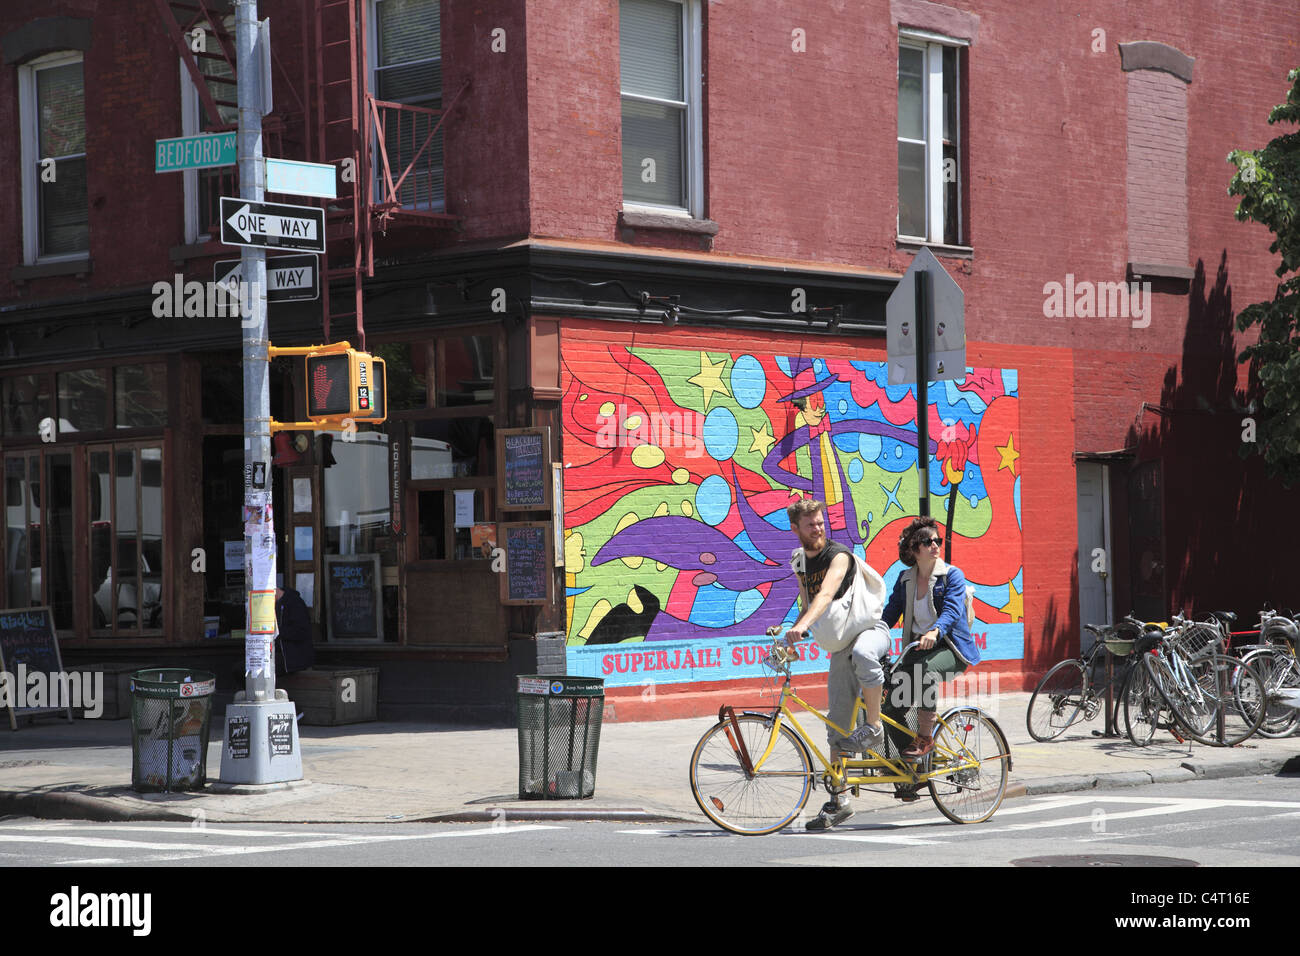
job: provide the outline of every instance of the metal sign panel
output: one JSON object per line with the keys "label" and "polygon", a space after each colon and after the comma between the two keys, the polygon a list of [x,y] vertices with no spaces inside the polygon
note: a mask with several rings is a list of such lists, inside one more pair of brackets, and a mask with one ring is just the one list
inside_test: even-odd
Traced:
{"label": "metal sign panel", "polygon": [[334,165],[305,162],[266,157],[266,192],[273,193],[329,198],[337,198],[336,184],[337,170]]}
{"label": "metal sign panel", "polygon": [[155,145],[155,171],[159,173],[233,165],[237,164],[237,131],[229,131],[158,140]]}
{"label": "metal sign panel", "polygon": [[922,247],[886,303],[889,385],[912,384],[916,382],[917,324],[915,294],[916,272],[929,273],[930,303],[930,323],[926,329],[928,357],[928,381],[964,379],[966,368],[964,318],[964,293],[927,247]]}
{"label": "metal sign panel", "polygon": [[253,201],[230,197],[220,197],[221,239],[222,244],[321,253],[325,253],[324,226],[324,210],[316,207],[305,207]]}
{"label": "metal sign panel", "polygon": [[[268,258],[266,262],[267,302],[316,300],[320,295],[319,274],[319,258],[314,253]],[[234,295],[238,295],[238,285],[244,281],[241,269],[242,260],[219,260],[214,265],[214,282]]]}

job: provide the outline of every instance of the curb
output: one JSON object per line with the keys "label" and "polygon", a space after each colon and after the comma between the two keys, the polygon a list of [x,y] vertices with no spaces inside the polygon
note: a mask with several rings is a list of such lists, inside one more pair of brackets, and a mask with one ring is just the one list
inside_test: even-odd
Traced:
{"label": "curb", "polygon": [[481,823],[533,821],[589,820],[638,823],[693,822],[691,818],[681,815],[637,809],[564,807],[560,808],[533,808],[506,806],[483,810],[455,811],[417,818],[402,822],[453,823]]}
{"label": "curb", "polygon": [[1292,757],[1258,757],[1213,764],[1186,762],[1175,768],[1166,768],[1149,771],[1124,771],[1085,775],[1066,775],[1027,781],[1008,787],[1007,796],[1037,795],[1139,786],[1156,783],[1178,783],[1196,779],[1220,779],[1287,772],[1286,767],[1300,768],[1300,759]]}
{"label": "curb", "polygon": [[73,793],[25,793],[0,791],[0,816],[7,815],[29,816],[39,819],[70,819],[97,822],[193,822],[195,815],[159,808],[128,809],[114,805],[110,800]]}

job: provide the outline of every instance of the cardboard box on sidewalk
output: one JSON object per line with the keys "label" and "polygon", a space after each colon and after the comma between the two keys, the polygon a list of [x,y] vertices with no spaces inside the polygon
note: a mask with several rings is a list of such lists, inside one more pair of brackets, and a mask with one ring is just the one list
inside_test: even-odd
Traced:
{"label": "cardboard box on sidewalk", "polygon": [[336,669],[311,668],[276,678],[277,684],[284,689],[303,715],[301,723],[307,725],[328,726],[377,720],[378,668],[358,668]]}

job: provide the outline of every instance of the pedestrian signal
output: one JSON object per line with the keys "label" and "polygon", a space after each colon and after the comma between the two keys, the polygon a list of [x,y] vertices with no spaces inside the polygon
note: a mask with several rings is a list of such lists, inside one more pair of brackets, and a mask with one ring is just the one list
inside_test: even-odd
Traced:
{"label": "pedestrian signal", "polygon": [[348,417],[378,424],[386,419],[386,371],[384,361],[368,353],[349,348],[344,351],[323,354],[313,353],[306,356],[307,413],[310,419],[339,419]]}

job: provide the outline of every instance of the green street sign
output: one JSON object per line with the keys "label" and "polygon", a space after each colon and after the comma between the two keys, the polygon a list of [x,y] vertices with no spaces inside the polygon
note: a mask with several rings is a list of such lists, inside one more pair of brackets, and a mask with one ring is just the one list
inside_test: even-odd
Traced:
{"label": "green street sign", "polygon": [[156,172],[160,173],[232,165],[237,164],[236,131],[205,134],[156,141]]}

